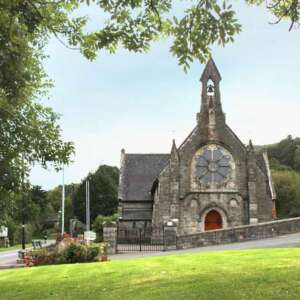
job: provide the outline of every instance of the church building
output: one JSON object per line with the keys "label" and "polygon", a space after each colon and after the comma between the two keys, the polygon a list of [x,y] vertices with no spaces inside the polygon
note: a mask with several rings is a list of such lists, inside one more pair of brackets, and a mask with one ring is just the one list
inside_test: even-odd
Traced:
{"label": "church building", "polygon": [[220,90],[221,76],[213,60],[209,59],[200,80],[202,84],[201,106],[195,127],[178,148],[173,140],[171,152],[164,154],[131,154],[121,150],[121,158],[119,192],[119,213],[122,226],[131,227],[146,227],[159,228],[171,221],[176,223],[178,234],[188,234],[249,224],[255,224],[272,220],[276,216],[275,205],[276,196],[272,181],[267,153],[256,153],[251,141],[246,147],[226,123],[225,115],[222,109]]}

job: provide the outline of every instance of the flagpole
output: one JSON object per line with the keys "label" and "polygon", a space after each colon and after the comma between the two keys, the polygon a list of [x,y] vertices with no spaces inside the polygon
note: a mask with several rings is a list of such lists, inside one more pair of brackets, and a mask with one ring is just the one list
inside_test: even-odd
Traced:
{"label": "flagpole", "polygon": [[86,231],[90,231],[90,186],[89,181],[87,178],[86,185]]}
{"label": "flagpole", "polygon": [[65,212],[65,191],[64,174],[64,166],[63,164],[62,171],[62,201],[61,218],[61,234],[63,237],[65,230],[64,218]]}

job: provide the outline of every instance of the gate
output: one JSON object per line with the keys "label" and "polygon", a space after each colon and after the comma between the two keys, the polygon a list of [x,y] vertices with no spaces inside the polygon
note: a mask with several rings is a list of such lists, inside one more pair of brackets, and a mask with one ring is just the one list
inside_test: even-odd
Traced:
{"label": "gate", "polygon": [[165,251],[164,242],[164,232],[163,228],[154,229],[152,228],[121,228],[118,223],[117,240],[117,253],[127,252],[148,251],[150,252],[155,251]]}

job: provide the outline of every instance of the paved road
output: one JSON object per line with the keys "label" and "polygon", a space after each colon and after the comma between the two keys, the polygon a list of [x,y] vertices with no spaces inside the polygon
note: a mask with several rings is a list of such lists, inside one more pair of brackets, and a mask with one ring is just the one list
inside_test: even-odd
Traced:
{"label": "paved road", "polygon": [[[263,248],[275,248],[300,247],[300,233],[295,234],[285,235],[279,237],[247,242],[229,244],[203,247],[189,249],[168,251],[169,252],[139,252],[125,253],[113,255],[110,256],[110,259],[115,260],[135,258],[139,258],[151,256],[162,256],[174,254],[187,253],[208,252],[213,251],[236,250],[244,249]],[[0,267],[4,265],[15,264],[17,257],[17,250],[12,250],[5,252],[0,252]]]}
{"label": "paved road", "polygon": [[[0,267],[6,265],[11,265],[16,264],[16,261],[18,257],[18,251],[21,249],[16,249],[18,250],[12,250],[0,252]],[[54,240],[49,240],[46,245],[49,245],[55,242]],[[45,244],[41,244],[44,246],[45,246]]]}
{"label": "paved road", "polygon": [[300,247],[300,233],[296,233],[298,234],[293,234],[276,237],[267,239],[237,243],[223,245],[209,246],[189,249],[168,251],[169,252],[139,252],[127,253],[117,254],[109,257],[113,260],[136,258],[146,257],[151,256],[162,256],[174,254],[186,253],[209,252],[213,251],[236,250],[246,249],[263,248],[279,248]]}
{"label": "paved road", "polygon": [[15,263],[17,258],[17,251],[19,250],[12,250],[10,251],[0,252],[0,265],[6,265]]}

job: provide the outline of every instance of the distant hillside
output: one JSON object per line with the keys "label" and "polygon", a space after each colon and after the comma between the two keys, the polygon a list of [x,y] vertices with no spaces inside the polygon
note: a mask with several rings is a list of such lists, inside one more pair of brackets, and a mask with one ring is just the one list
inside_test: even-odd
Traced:
{"label": "distant hillside", "polygon": [[300,216],[300,137],[293,138],[290,134],[288,137],[275,144],[255,146],[255,150],[259,152],[267,150],[269,156],[273,179],[277,196],[277,200],[276,204],[278,216],[280,218],[295,217]]}
{"label": "distant hillside", "polygon": [[290,135],[284,139],[277,143],[268,145],[259,145],[255,146],[255,150],[259,152],[267,150],[271,165],[272,170],[280,170],[287,169],[296,171],[300,173],[300,138],[298,137],[294,138]]}
{"label": "distant hillside", "polygon": [[273,143],[275,144],[261,145],[253,145],[255,152],[262,152],[266,150],[270,147],[272,147],[278,145],[278,143]]}

